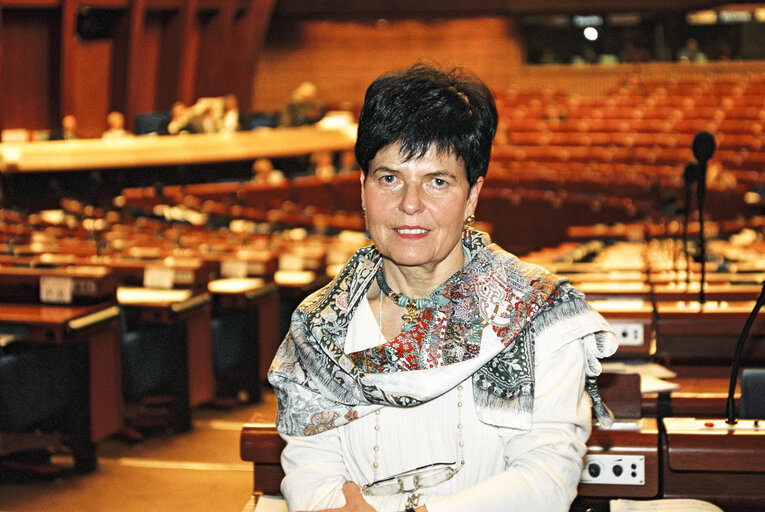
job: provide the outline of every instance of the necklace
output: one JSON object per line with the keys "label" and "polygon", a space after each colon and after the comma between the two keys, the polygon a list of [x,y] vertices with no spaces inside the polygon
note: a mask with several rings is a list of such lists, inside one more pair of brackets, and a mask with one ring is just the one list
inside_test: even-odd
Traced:
{"label": "necklace", "polygon": [[402,328],[402,332],[410,331],[418,319],[420,311],[427,305],[428,299],[413,299],[401,293],[395,292],[390,288],[385,279],[382,266],[380,266],[376,275],[377,283],[382,293],[389,297],[396,304],[406,309],[406,313],[401,318],[406,322]]}

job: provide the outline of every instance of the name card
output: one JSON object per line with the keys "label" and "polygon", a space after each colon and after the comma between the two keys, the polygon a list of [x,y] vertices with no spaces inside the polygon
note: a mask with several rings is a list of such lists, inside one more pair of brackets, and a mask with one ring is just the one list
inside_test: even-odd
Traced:
{"label": "name card", "polygon": [[40,276],[40,300],[42,303],[55,304],[71,304],[73,300],[74,281],[71,277],[57,276]]}
{"label": "name card", "polygon": [[300,271],[304,270],[304,263],[305,263],[303,258],[294,254],[286,253],[279,256],[279,270],[292,271]]}
{"label": "name card", "polygon": [[175,272],[174,269],[161,266],[147,266],[144,271],[143,286],[147,288],[166,289],[172,289],[174,282],[174,276]]}
{"label": "name card", "polygon": [[235,259],[227,259],[222,261],[221,262],[221,276],[227,278],[243,278],[247,276],[248,272],[248,262]]}

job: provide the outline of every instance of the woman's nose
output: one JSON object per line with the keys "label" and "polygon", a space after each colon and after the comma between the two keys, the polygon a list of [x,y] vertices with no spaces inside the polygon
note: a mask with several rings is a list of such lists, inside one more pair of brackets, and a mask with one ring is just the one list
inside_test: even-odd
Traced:
{"label": "woman's nose", "polygon": [[421,190],[416,186],[406,186],[404,189],[401,204],[401,210],[410,215],[417,213],[423,209],[423,204],[421,194]]}

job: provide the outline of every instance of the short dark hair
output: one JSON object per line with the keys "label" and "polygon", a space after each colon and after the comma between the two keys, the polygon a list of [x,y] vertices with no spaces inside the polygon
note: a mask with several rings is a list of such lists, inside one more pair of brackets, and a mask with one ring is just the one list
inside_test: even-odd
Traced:
{"label": "short dark hair", "polygon": [[357,160],[364,173],[368,172],[370,162],[379,150],[393,143],[399,142],[406,160],[422,157],[433,144],[439,152],[452,153],[464,163],[470,188],[487,172],[498,119],[495,103],[490,90],[482,81],[461,68],[446,70],[423,64],[416,64],[408,69],[383,75],[375,80],[368,88],[360,115],[355,151]]}

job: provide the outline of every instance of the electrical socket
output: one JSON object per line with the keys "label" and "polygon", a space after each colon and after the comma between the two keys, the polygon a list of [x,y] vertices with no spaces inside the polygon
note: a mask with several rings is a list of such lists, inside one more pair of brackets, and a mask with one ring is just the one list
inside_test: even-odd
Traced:
{"label": "electrical socket", "polygon": [[598,453],[589,453],[585,456],[581,479],[581,483],[594,484],[621,485],[645,485],[645,456],[629,455],[617,455]]}
{"label": "electrical socket", "polygon": [[642,346],[645,342],[645,328],[643,323],[637,322],[625,322],[611,321],[610,323],[618,339],[621,346]]}

